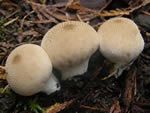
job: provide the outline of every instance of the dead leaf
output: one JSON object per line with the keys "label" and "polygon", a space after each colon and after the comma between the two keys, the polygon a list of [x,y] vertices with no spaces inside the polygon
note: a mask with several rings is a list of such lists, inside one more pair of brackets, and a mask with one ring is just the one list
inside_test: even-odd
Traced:
{"label": "dead leaf", "polygon": [[55,113],[59,112],[64,109],[71,104],[74,100],[73,98],[72,100],[64,102],[63,104],[57,103],[53,105],[46,109],[46,112],[43,113]]}

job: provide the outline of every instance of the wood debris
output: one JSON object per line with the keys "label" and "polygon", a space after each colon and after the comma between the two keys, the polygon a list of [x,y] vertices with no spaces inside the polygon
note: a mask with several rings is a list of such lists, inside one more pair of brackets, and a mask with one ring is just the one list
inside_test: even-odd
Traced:
{"label": "wood debris", "polygon": [[121,113],[120,105],[118,100],[114,100],[114,103],[110,109],[110,112],[108,113]]}
{"label": "wood debris", "polygon": [[93,107],[82,105],[80,105],[80,108],[89,109],[93,110],[97,110],[101,112],[106,112],[106,109],[102,108]]}
{"label": "wood debris", "polygon": [[67,101],[61,104],[59,103],[57,103],[53,105],[46,109],[46,112],[43,113],[55,113],[59,112],[67,107],[71,104],[73,104],[71,103],[75,100],[73,99],[69,101]]}
{"label": "wood debris", "polygon": [[125,106],[125,111],[123,112],[127,113],[129,109],[129,108],[131,105],[133,101],[136,94],[136,74],[137,70],[136,67],[132,66],[131,69],[131,70],[128,75],[128,77],[126,81],[126,85],[125,90],[123,97],[123,102]]}

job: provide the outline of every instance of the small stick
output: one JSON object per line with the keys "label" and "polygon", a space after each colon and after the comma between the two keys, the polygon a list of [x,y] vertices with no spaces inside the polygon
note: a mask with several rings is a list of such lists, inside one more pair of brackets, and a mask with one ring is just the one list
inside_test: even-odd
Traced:
{"label": "small stick", "polygon": [[4,27],[8,26],[8,25],[13,23],[18,20],[19,17],[17,17],[9,21],[3,25]]}
{"label": "small stick", "polygon": [[21,21],[20,29],[19,29],[21,32],[24,24],[25,19],[30,15],[35,12],[33,11],[32,11],[25,16],[23,18]]}
{"label": "small stick", "polygon": [[107,111],[103,108],[92,107],[83,105],[80,105],[80,108],[84,108],[93,110],[97,110],[105,112]]}
{"label": "small stick", "polygon": [[76,15],[79,20],[79,21],[84,22],[81,18],[79,14],[76,14]]}
{"label": "small stick", "polygon": [[9,87],[9,85],[6,85],[1,92],[3,94]]}

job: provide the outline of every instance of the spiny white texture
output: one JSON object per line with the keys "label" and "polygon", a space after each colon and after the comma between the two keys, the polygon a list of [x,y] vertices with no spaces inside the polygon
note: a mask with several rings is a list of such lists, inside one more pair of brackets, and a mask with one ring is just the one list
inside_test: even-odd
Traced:
{"label": "spiny white texture", "polygon": [[136,24],[131,20],[126,18],[121,17],[117,17],[115,18],[109,19],[109,20],[103,23],[100,27],[98,31],[99,36],[100,34],[99,40],[100,38],[100,50],[103,55],[109,60],[114,63],[123,64],[123,65],[127,64],[138,57],[138,56],[142,51],[144,47],[144,42],[139,30]]}
{"label": "spiny white texture", "polygon": [[[84,64],[84,62],[90,58],[90,57],[98,48],[99,47],[98,36],[97,32],[89,25],[85,23],[77,21],[68,21],[66,22],[65,22],[58,24],[49,30],[45,35],[42,41],[41,45],[48,54],[52,62],[53,66],[62,72],[65,79],[70,78],[78,74],[82,74],[87,71],[85,70],[88,66],[88,63],[85,63],[87,64],[86,68],[82,67],[83,68],[77,68],[82,64]],[[76,72],[74,71],[72,70],[76,70]],[[83,69],[82,71],[80,70]]]}
{"label": "spiny white texture", "polygon": [[[48,86],[46,86],[50,79],[51,80],[53,85],[48,87],[48,89],[44,92],[49,94],[59,89],[55,85],[59,82],[56,80],[51,78],[52,70],[52,65],[50,60],[47,54],[44,50],[44,49],[37,45],[31,44],[25,44],[14,49],[8,57],[7,61],[6,62],[6,70],[8,74],[7,79],[9,86],[17,93],[24,96],[30,96],[44,90],[43,89]],[[52,89],[54,90],[51,90]]]}

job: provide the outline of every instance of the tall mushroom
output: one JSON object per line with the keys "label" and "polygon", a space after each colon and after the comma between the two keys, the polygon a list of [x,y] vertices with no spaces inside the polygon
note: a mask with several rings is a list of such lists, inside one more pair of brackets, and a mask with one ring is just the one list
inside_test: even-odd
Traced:
{"label": "tall mushroom", "polygon": [[86,72],[87,71],[89,59],[92,54],[98,49],[99,45],[98,39],[98,35],[96,31],[89,25],[85,23],[77,21],[67,21],[69,22],[65,22],[58,24],[49,30],[45,35],[42,41],[41,45],[48,54],[51,60],[54,67],[62,72],[62,78],[63,80],[71,78],[76,75],[80,75]]}
{"label": "tall mushroom", "polygon": [[10,87],[17,93],[24,96],[30,96],[39,92],[45,92],[46,94],[50,94],[60,89],[59,83],[55,76],[53,75],[52,70],[52,65],[50,60],[46,52],[40,46],[32,44],[25,44],[14,49],[10,54],[6,62],[6,72],[8,73],[7,80]]}
{"label": "tall mushroom", "polygon": [[142,51],[144,47],[144,42],[139,30],[136,24],[131,20],[127,18],[121,17],[114,17],[116,18],[112,18],[102,24],[98,30],[99,37],[100,41],[100,50],[103,55],[110,61],[113,63],[115,63],[115,70],[113,71],[118,71],[118,73],[116,73],[116,77],[120,75],[125,68],[126,70],[127,65],[129,64],[137,58]]}

